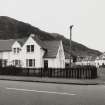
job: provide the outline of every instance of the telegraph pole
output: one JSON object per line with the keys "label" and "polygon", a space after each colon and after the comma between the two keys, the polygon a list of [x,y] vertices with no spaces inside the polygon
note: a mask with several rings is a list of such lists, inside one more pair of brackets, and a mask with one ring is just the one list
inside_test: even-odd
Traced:
{"label": "telegraph pole", "polygon": [[72,31],[73,25],[71,25],[70,28],[70,52],[69,50],[70,54],[70,69],[71,67],[71,59],[72,49],[71,45],[72,39]]}

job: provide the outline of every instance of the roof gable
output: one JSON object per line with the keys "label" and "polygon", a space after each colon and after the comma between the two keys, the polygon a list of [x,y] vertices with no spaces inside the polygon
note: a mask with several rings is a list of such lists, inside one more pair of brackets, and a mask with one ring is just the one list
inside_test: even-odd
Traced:
{"label": "roof gable", "polygon": [[12,49],[12,45],[17,41],[22,47],[23,45],[27,39],[28,38],[23,38],[21,39],[12,39],[4,40],[0,40],[0,51],[2,52],[7,51],[11,51]]}
{"label": "roof gable", "polygon": [[42,48],[46,50],[45,55],[44,53],[44,58],[56,58],[60,44],[61,40],[59,41],[54,41],[56,40],[50,41],[44,41],[40,40],[37,36],[33,35],[29,35],[35,40],[33,41],[37,41],[35,42],[40,45]]}
{"label": "roof gable", "polygon": [[28,38],[29,37],[25,37],[25,38],[16,39],[17,43],[18,42],[22,47],[26,41]]}
{"label": "roof gable", "polygon": [[34,41],[43,48],[46,49],[46,46],[44,42],[40,40],[37,36],[31,36]]}
{"label": "roof gable", "polygon": [[15,41],[12,46],[12,48],[20,47],[18,48],[22,47],[21,46],[19,42],[17,41]]}
{"label": "roof gable", "polygon": [[[51,41],[41,41],[38,37],[34,36],[34,37],[31,36],[34,41],[39,45],[41,46],[41,48],[45,49],[46,53],[45,51],[44,58],[56,58],[58,51],[61,41],[53,41],[55,40]],[[12,49],[12,45],[17,41],[22,47],[25,43],[27,39],[28,41],[28,38],[24,38],[20,39],[16,39],[4,40],[0,40],[0,51],[11,51]]]}

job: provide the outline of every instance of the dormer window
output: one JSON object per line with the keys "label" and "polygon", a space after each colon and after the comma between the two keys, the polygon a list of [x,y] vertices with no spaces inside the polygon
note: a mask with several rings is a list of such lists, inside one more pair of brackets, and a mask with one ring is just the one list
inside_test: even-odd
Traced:
{"label": "dormer window", "polygon": [[27,45],[27,52],[30,52],[30,45]]}
{"label": "dormer window", "polygon": [[15,49],[14,47],[13,52],[16,53],[16,48]]}
{"label": "dormer window", "polygon": [[34,45],[31,45],[31,52],[34,52]]}
{"label": "dormer window", "polygon": [[17,49],[17,53],[19,53],[20,49],[18,47]]}
{"label": "dormer window", "polygon": [[19,48],[13,48],[13,52],[15,53],[19,53],[21,49]]}
{"label": "dormer window", "polygon": [[34,52],[34,45],[27,45],[27,52]]}

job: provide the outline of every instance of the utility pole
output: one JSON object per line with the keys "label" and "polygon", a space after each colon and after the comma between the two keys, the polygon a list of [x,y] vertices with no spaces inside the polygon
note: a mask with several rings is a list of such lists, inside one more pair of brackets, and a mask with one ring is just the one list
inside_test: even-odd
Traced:
{"label": "utility pole", "polygon": [[72,49],[71,45],[72,39],[72,31],[73,25],[71,25],[70,28],[70,69],[71,67],[71,59]]}

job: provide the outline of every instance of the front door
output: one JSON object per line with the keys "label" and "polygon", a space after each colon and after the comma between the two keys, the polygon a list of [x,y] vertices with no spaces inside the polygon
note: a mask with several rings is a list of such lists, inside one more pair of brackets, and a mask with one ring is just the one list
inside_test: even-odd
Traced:
{"label": "front door", "polygon": [[2,60],[0,58],[0,67],[2,67]]}
{"label": "front door", "polygon": [[48,60],[44,60],[44,68],[47,69],[48,67]]}

